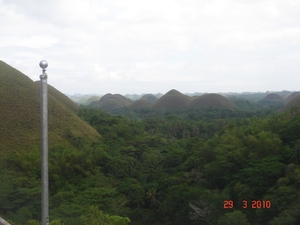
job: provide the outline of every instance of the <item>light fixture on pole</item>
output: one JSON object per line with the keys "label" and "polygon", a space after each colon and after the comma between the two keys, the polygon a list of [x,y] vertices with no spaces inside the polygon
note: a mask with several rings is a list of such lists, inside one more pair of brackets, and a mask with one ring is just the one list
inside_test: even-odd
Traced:
{"label": "light fixture on pole", "polygon": [[48,77],[46,71],[48,64],[45,60],[42,60],[39,65],[42,69],[42,75],[40,75],[40,96],[41,104],[40,108],[41,112],[41,183],[42,187],[41,202],[41,214],[42,212],[41,219],[42,225],[49,225],[49,204],[48,195],[49,191],[48,172],[48,102],[47,83],[47,79]]}

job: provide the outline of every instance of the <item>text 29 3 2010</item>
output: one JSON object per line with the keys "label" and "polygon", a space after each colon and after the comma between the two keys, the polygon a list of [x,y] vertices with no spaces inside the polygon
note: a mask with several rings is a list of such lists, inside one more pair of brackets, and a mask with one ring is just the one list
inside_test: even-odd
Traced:
{"label": "text 29 3 2010", "polygon": [[[271,201],[269,200],[253,200],[249,201],[247,200],[243,200],[242,203],[242,208],[245,209],[249,208],[256,209],[267,209],[271,208]],[[229,209],[234,208],[234,201],[232,200],[224,200],[224,204],[223,205],[224,209]]]}

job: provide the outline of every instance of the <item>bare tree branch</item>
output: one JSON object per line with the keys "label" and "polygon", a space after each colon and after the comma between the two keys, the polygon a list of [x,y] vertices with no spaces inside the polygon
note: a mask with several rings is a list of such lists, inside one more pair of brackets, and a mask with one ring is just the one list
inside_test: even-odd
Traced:
{"label": "bare tree branch", "polygon": [[214,225],[209,221],[209,216],[211,213],[211,212],[208,208],[206,204],[200,200],[197,203],[195,200],[195,204],[189,203],[190,208],[194,211],[190,213],[190,218],[194,220],[198,220],[198,219],[206,222],[210,225]]}

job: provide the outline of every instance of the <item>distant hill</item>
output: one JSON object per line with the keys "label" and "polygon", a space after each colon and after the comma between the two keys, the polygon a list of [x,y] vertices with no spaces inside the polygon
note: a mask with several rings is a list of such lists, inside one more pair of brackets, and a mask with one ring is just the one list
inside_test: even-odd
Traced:
{"label": "distant hill", "polygon": [[298,93],[298,94],[285,104],[279,111],[280,112],[284,112],[291,109],[292,108],[296,107],[300,107],[300,93]]}
{"label": "distant hill", "polygon": [[100,106],[99,107],[109,111],[126,107],[129,107],[132,103],[130,100],[119,94],[113,94],[113,95],[109,93],[101,97],[99,101],[94,104],[98,106]]}
{"label": "distant hill", "polygon": [[150,103],[151,103],[155,102],[158,98],[153,95],[153,94],[146,94],[142,96],[141,99],[145,100]]}
{"label": "distant hill", "polygon": [[269,94],[266,96],[265,96],[263,100],[271,101],[275,101],[273,100],[278,101],[279,100],[280,101],[284,99],[278,94],[274,93],[271,93]]}
{"label": "distant hill", "polygon": [[283,107],[284,106],[286,102],[283,98],[282,96],[281,96],[277,93],[268,93],[263,99],[258,101],[257,104],[259,106],[266,109],[268,108],[276,111]]}
{"label": "distant hill", "polygon": [[234,109],[237,108],[235,105],[223,96],[219,94],[205,94],[200,96],[196,96],[190,97],[181,93],[178,91],[173,89],[164,95],[153,104],[152,107],[154,109],[163,109],[184,108],[198,108],[217,107],[230,109]]}
{"label": "distant hill", "polygon": [[90,96],[85,95],[75,96],[68,95],[69,98],[78,105],[85,104],[85,103],[89,98]]}
{"label": "distant hill", "polygon": [[[108,111],[112,111],[117,109],[126,108],[136,109],[141,108],[149,108],[157,110],[162,109],[190,108],[197,108],[218,107],[222,108],[233,109],[238,108],[233,103],[223,96],[219,94],[205,94],[201,96],[195,96],[191,97],[184,94],[174,89],[172,89],[164,95],[158,99],[154,95],[150,94],[146,94],[139,99],[133,102],[121,95],[117,94],[113,94],[109,93],[105,95],[98,101],[92,103],[91,107],[98,107],[104,109]],[[152,103],[150,102],[155,101]]]}
{"label": "distant hill", "polygon": [[106,94],[100,98],[98,102],[97,102],[100,106],[105,103],[108,99],[113,97],[114,96],[110,93],[108,93]]}
{"label": "distant hill", "polygon": [[125,95],[124,96],[124,97],[133,101],[135,101],[141,98],[143,96],[139,94],[127,94]]}
{"label": "distant hill", "polygon": [[92,102],[99,101],[101,97],[97,96],[91,96],[90,98],[85,101],[84,105],[88,105],[92,103]]}
{"label": "distant hill", "polygon": [[[161,97],[164,94],[158,93],[156,94],[127,94],[123,96],[125,97],[131,100],[131,101],[135,101],[140,99],[143,98],[143,99],[146,98],[150,97],[150,99],[148,100],[152,100],[152,102],[154,101]],[[150,102],[151,104],[151,101],[149,101]]]}
{"label": "distant hill", "polygon": [[189,100],[190,102],[190,97],[181,93],[178,91],[174,89],[172,89],[160,98],[155,102],[154,103],[151,108],[156,109],[166,109],[183,108],[187,107]]}
{"label": "distant hill", "polygon": [[290,101],[291,100],[299,94],[300,92],[294,92],[290,94],[289,94],[284,98],[286,101]]}
{"label": "distant hill", "polygon": [[157,99],[161,98],[164,94],[160,93],[156,93],[158,94],[153,94]]}
{"label": "distant hill", "polygon": [[191,101],[189,102],[188,106],[192,108],[198,108],[217,107],[231,109],[233,109],[238,108],[235,105],[223,96],[219,94],[215,94],[211,93],[213,94],[205,94],[201,96],[196,96],[192,97]]}
{"label": "distant hill", "polygon": [[[34,82],[24,74],[5,63],[0,61],[0,135],[0,154],[13,150],[23,150],[35,148],[40,148],[40,88],[38,84]],[[49,131],[49,148],[57,144],[64,146],[72,146],[66,136],[80,137],[84,139],[94,141],[101,137],[93,128],[83,121],[73,112],[78,107],[71,100],[51,86],[47,86],[49,95],[48,99]]]}

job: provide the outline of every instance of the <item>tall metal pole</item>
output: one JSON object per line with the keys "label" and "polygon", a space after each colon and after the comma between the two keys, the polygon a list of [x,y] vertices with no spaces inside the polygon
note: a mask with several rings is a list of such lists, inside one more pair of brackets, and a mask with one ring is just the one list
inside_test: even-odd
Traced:
{"label": "tall metal pole", "polygon": [[40,92],[41,104],[40,108],[41,112],[41,180],[42,190],[41,201],[42,199],[41,205],[41,209],[42,213],[41,218],[42,225],[49,225],[49,204],[48,195],[49,191],[48,172],[48,102],[47,83],[47,79],[48,77],[46,73],[46,69],[48,65],[48,63],[44,60],[42,60],[39,65],[42,69],[42,75],[40,75]]}

